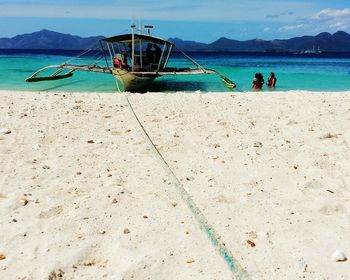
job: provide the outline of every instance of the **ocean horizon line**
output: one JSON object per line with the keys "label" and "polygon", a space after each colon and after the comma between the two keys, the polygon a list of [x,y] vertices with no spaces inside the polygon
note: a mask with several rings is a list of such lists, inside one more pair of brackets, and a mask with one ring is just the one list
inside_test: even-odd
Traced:
{"label": "ocean horizon line", "polygon": [[[213,51],[210,50],[206,51],[187,51],[187,53],[195,55],[222,56],[228,55],[251,56],[261,56],[276,57],[281,56],[292,57],[313,58],[311,57],[320,58],[345,58],[350,57],[350,52],[333,52],[311,53],[300,53],[288,51],[280,52],[258,51]],[[30,54],[34,54],[60,55],[74,55],[84,51],[84,49],[38,49],[16,48],[0,48],[0,55]],[[86,57],[93,56],[97,53],[101,53],[99,49],[91,50],[90,53],[85,55]],[[174,50],[173,53],[176,57],[181,52]]]}

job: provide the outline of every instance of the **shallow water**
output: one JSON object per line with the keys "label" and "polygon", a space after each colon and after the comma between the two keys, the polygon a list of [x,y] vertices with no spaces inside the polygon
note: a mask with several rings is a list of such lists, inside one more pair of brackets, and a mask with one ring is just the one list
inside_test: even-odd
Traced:
{"label": "shallow water", "polygon": [[[325,55],[310,56],[288,55],[246,54],[209,54],[197,53],[192,55],[202,66],[214,69],[227,76],[237,84],[237,91],[246,91],[251,90],[251,83],[255,72],[262,72],[266,81],[270,71],[275,72],[278,80],[276,90],[300,90],[323,91],[341,91],[350,90],[350,55],[339,55],[335,56]],[[106,74],[79,72],[75,72],[72,78],[61,80],[36,83],[26,83],[25,79],[37,70],[44,66],[61,63],[69,59],[75,52],[45,51],[37,53],[26,53],[22,51],[0,51],[0,89],[17,90],[65,91],[110,92],[115,92],[117,89],[114,78],[110,75]],[[182,91],[216,91],[220,92],[228,90],[218,77],[210,75],[196,75],[194,76],[177,76],[163,77],[156,80],[152,86],[146,90],[167,92]],[[184,67],[190,66],[186,60],[176,54],[171,59],[169,66]],[[76,64],[90,63],[95,60],[91,57],[76,60]],[[103,59],[99,63],[103,66]]]}

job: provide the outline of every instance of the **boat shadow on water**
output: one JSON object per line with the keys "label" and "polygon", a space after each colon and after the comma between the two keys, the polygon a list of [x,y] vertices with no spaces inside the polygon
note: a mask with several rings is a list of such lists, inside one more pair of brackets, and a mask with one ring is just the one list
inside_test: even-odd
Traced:
{"label": "boat shadow on water", "polygon": [[41,88],[38,90],[45,91],[49,91],[53,90],[67,86],[69,86],[75,84],[80,83],[80,81],[75,81],[73,82],[66,83],[58,85],[57,85],[47,88]]}
{"label": "boat shadow on water", "polygon": [[17,69],[7,69],[10,71],[17,73],[27,73],[25,74],[29,73],[33,73],[34,70],[30,69],[19,69],[15,68]]}
{"label": "boat shadow on water", "polygon": [[185,92],[202,91],[207,91],[206,85],[204,82],[192,81],[179,81],[171,80],[173,81],[165,80],[158,80],[160,81],[155,81],[149,86],[141,90],[138,90],[139,93],[156,92],[174,92],[181,91]]}

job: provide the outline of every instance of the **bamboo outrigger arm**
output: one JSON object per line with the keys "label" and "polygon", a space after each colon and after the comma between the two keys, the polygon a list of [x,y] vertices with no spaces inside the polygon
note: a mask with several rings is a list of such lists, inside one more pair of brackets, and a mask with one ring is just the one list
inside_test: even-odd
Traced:
{"label": "bamboo outrigger arm", "polygon": [[213,74],[219,76],[223,81],[228,88],[232,89],[236,88],[236,84],[228,78],[225,76],[214,70],[210,69],[203,68],[201,65],[185,53],[179,49],[177,48],[176,48],[180,53],[200,69],[202,70],[204,74]]}
{"label": "bamboo outrigger arm", "polygon": [[[98,66],[99,65],[76,65],[62,64],[60,65],[54,65],[45,67],[41,69],[36,72],[30,77],[26,79],[26,82],[37,82],[51,80],[56,80],[68,78],[72,76],[74,72],[78,70],[81,71],[104,73],[110,74],[113,72],[110,68]],[[44,76],[38,77],[38,75],[48,69],[58,69],[58,70],[49,76]],[[63,74],[62,73],[66,70],[68,70],[68,72]]]}

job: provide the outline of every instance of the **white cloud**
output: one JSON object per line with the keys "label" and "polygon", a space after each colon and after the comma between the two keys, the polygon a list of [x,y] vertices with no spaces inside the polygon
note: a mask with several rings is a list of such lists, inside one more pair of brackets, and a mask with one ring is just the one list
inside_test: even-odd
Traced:
{"label": "white cloud", "polygon": [[[132,1],[126,0],[106,0],[102,1],[90,0],[78,0],[74,1],[68,0],[0,0],[0,17],[29,17],[52,18],[83,18],[106,19],[131,19],[132,16],[138,17],[141,15],[147,18],[157,20],[177,20],[200,21],[232,21],[239,20],[250,21],[265,20],[267,14],[278,15],[283,15],[283,21],[293,20],[296,16],[292,11],[300,11],[297,16],[306,16],[310,11],[310,5],[303,2],[291,0],[283,3],[283,11],[281,14],[281,7],[276,4],[275,0],[266,0],[263,2],[255,0],[237,1],[217,0],[213,1],[193,0],[176,0],[178,1],[165,0],[161,1],[157,0],[136,0]],[[247,7],[254,7],[254,9],[247,9]]]}
{"label": "white cloud", "polygon": [[[111,6],[109,9],[103,6],[63,5],[37,5],[30,7],[26,7],[23,5],[17,4],[19,5],[8,5],[2,6],[0,12],[0,16],[30,17],[53,18],[109,18],[122,19],[126,19],[125,13],[129,16],[132,13],[132,8],[124,9],[122,12],[121,10]],[[135,10],[136,16],[139,11]]]}
{"label": "white cloud", "polygon": [[348,30],[350,26],[350,23],[346,22],[336,22],[331,24],[330,23],[329,28],[331,28],[337,30]]}
{"label": "white cloud", "polygon": [[350,27],[350,8],[338,9],[334,9],[328,8],[322,10],[310,18],[310,24],[318,26],[322,26],[326,29],[330,29],[330,31],[334,31],[338,30],[349,31]]}
{"label": "white cloud", "polygon": [[349,8],[341,9],[334,9],[329,8],[322,10],[318,13],[311,18],[318,20],[321,19],[326,19],[342,17],[350,16],[350,10]]}
{"label": "white cloud", "polygon": [[265,32],[268,32],[272,29],[270,27],[266,27],[262,30]]}
{"label": "white cloud", "polygon": [[291,31],[305,27],[304,26],[304,24],[299,24],[297,25],[289,25],[283,26],[279,28],[279,31]]}
{"label": "white cloud", "polygon": [[341,22],[335,22],[337,23],[330,24],[329,27],[332,28],[339,28],[345,26],[343,25],[347,25],[345,23]]}

